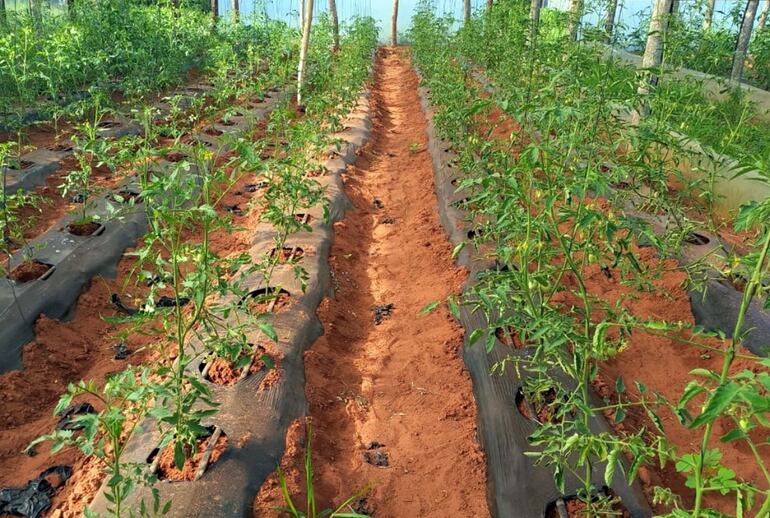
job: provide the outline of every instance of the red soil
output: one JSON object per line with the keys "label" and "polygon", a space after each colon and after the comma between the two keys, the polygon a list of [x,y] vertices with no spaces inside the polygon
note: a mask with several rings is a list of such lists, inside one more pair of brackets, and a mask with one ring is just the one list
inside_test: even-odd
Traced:
{"label": "red soil", "polygon": [[[178,481],[190,481],[194,479],[203,458],[206,449],[209,443],[210,435],[198,440],[195,454],[186,460],[181,470],[175,466],[174,455],[175,444],[173,442],[165,447],[159,454],[157,472],[159,479],[163,480]],[[208,464],[209,469],[223,455],[228,443],[228,438],[223,432],[218,438],[213,448]]]}
{"label": "red soil", "polygon": [[[305,355],[308,397],[314,437],[312,450],[316,494],[322,508],[338,505],[370,482],[371,489],[356,506],[359,511],[374,512],[376,516],[487,517],[485,459],[476,439],[476,412],[470,379],[459,356],[464,332],[444,308],[420,318],[420,308],[459,290],[468,273],[453,264],[450,245],[439,222],[429,154],[409,151],[412,144],[426,149],[425,123],[417,94],[417,79],[403,49],[381,49],[378,53],[373,97],[376,124],[371,143],[363,152],[356,167],[349,167],[345,177],[346,192],[356,208],[336,225],[331,261],[337,283],[334,300],[325,300],[318,312],[326,332]],[[288,449],[282,461],[293,495],[301,495],[304,452],[298,441],[305,435],[297,422],[287,440]],[[272,474],[255,501],[255,515],[262,518],[279,515],[273,508],[283,503],[277,480]],[[364,462],[363,455],[374,447],[388,457],[388,466],[377,467]],[[393,303],[393,313],[378,325],[373,324],[372,306]],[[396,218],[397,225],[378,224],[384,213]],[[373,208],[372,199],[382,200],[383,209]]]}

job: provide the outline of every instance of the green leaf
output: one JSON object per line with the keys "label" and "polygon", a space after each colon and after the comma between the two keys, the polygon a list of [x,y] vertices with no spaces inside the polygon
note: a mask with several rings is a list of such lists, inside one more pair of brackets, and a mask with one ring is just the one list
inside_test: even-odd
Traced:
{"label": "green leaf", "polygon": [[185,457],[184,446],[182,441],[176,441],[174,445],[174,461],[175,465],[178,470],[182,470],[184,466],[185,462]]}
{"label": "green leaf", "polygon": [[275,342],[278,342],[278,336],[276,331],[274,327],[271,323],[265,322],[259,322],[257,325],[262,332],[272,340]]}
{"label": "green leaf", "polygon": [[436,301],[428,304],[421,309],[419,315],[424,316],[434,311],[440,305],[440,301]]}
{"label": "green leaf", "polygon": [[731,382],[720,386],[715,390],[709,399],[702,413],[690,424],[689,428],[692,429],[713,421],[732,403],[742,390],[742,386]]}
{"label": "green leaf", "polygon": [[486,331],[486,329],[482,328],[478,328],[474,330],[473,331],[469,338],[469,345],[474,345],[483,335]]}

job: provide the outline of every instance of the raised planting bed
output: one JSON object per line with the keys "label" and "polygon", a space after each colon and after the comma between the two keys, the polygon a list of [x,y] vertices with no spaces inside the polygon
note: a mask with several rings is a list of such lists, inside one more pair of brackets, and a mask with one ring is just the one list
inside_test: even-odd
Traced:
{"label": "raised planting bed", "polygon": [[[117,264],[126,248],[133,246],[146,230],[146,217],[141,201],[139,184],[136,179],[131,180],[94,200],[89,213],[99,225],[91,234],[76,226],[77,235],[70,231],[70,225],[79,223],[73,215],[68,215],[49,231],[33,240],[25,248],[28,258],[20,251],[11,258],[11,272],[23,263],[33,260],[51,266],[43,277],[22,282],[7,279],[0,284],[0,373],[21,367],[21,352],[24,345],[33,338],[35,320],[42,314],[55,319],[66,318],[70,309],[78,297],[84,285],[95,276],[114,276]],[[253,109],[244,111],[244,115],[238,124],[231,125],[221,137],[207,137],[217,152],[214,157],[222,155],[229,150],[232,139],[265,117],[287,94],[279,93],[268,97]],[[173,164],[162,162],[156,166],[160,172]],[[191,164],[189,174],[195,174],[196,168]],[[125,203],[128,198],[134,198],[133,202]]]}
{"label": "raised planting bed", "polygon": [[[466,346],[461,353],[471,376],[479,414],[479,439],[487,458],[489,507],[494,516],[530,518],[536,517],[549,518],[557,507],[557,502],[574,496],[580,487],[577,479],[565,474],[565,494],[561,494],[555,485],[552,469],[536,465],[533,458],[524,454],[535,449],[530,443],[529,436],[540,426],[537,420],[520,412],[516,403],[528,373],[509,367],[490,375],[496,363],[512,358],[526,358],[531,353],[526,347],[514,348],[495,337],[490,352],[481,345],[487,341],[483,335],[475,346],[469,340],[479,329],[488,334],[489,323],[481,312],[476,312],[467,304],[460,307],[460,321],[466,331]],[[451,143],[441,140],[437,134],[428,92],[424,87],[419,91],[428,122],[429,151],[434,165],[436,191],[442,224],[454,246],[467,242],[469,229],[468,217],[457,202],[465,199],[469,193],[458,193],[453,181],[458,178],[455,165],[457,158],[451,148]],[[629,485],[620,470],[616,470],[612,478],[610,490],[620,498],[629,516],[636,518],[651,517],[652,512],[638,480]],[[469,283],[474,283],[479,274],[495,266],[493,261],[483,258],[469,246],[465,246],[457,257],[458,263],[470,269]],[[590,432],[603,433],[611,430],[603,415],[597,411],[590,422]],[[593,467],[592,482],[595,487],[604,488],[604,463],[598,463]]]}
{"label": "raised planting bed", "polygon": [[[244,269],[242,285],[246,292],[239,305],[246,308],[254,297],[274,292],[279,285],[283,295],[278,304],[258,308],[259,312],[271,311],[269,318],[277,334],[278,341],[266,347],[272,365],[239,375],[235,382],[212,383],[208,376],[211,368],[206,365],[210,360],[200,343],[192,342],[188,345],[192,354],[200,353],[188,368],[210,385],[219,412],[206,424],[224,432],[229,440],[215,463],[211,463],[197,480],[159,483],[155,486],[162,502],[172,501],[168,517],[246,516],[250,514],[254,497],[266,479],[274,470],[284,453],[286,432],[290,423],[306,414],[307,408],[304,392],[304,371],[303,352],[324,332],[315,312],[322,299],[332,291],[328,259],[334,222],[341,219],[348,204],[342,191],[340,177],[346,166],[356,160],[356,151],[367,141],[371,125],[368,96],[363,94],[348,121],[347,129],[340,134],[341,142],[337,155],[323,162],[328,174],[318,179],[325,187],[330,206],[330,218],[326,220],[321,206],[307,210],[307,221],[313,232],[302,231],[292,235],[285,246],[307,251],[299,260],[307,274],[307,284],[303,292],[290,264],[278,265],[268,287],[262,274]],[[147,417],[128,441],[125,461],[147,464],[157,446],[159,439],[154,420]],[[275,229],[263,222],[253,229],[254,240],[249,253],[255,262],[275,248]],[[149,501],[150,494],[148,488],[136,488],[127,505],[134,509],[141,500]],[[268,339],[258,328],[247,330],[248,343],[263,344]],[[103,486],[90,508],[102,512],[107,505]],[[280,311],[273,311],[280,304]]]}

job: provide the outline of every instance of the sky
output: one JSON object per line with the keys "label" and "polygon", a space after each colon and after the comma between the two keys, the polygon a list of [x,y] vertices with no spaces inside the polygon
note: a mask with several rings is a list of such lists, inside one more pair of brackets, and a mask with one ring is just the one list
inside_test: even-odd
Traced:
{"label": "sky", "polygon": [[[336,0],[340,19],[343,20],[355,15],[373,16],[378,22],[381,30],[381,37],[385,38],[389,31],[392,6],[392,0]],[[264,1],[264,7],[271,18],[281,18],[296,22],[299,0],[241,0],[241,11],[247,13],[256,8],[261,9]],[[636,27],[639,22],[638,12],[650,9],[653,0],[619,0],[621,4],[619,14],[621,22],[628,27]],[[409,29],[412,15],[420,0],[399,0],[399,32]],[[458,19],[462,17],[463,9],[463,0],[433,0],[438,12],[451,13]],[[745,0],[716,0],[716,20],[723,18],[725,13],[737,3],[745,3]],[[546,5],[559,9],[567,9],[571,0],[545,0]],[[315,0],[315,12],[326,10],[327,0]],[[487,0],[470,0],[473,9],[484,8]],[[595,22],[600,15],[589,12],[584,20],[588,23]],[[229,1],[220,0],[221,9],[226,13],[229,8]],[[695,0],[679,0],[683,3],[697,1]],[[592,0],[588,0],[587,4],[591,4]],[[601,0],[593,0],[594,4]]]}

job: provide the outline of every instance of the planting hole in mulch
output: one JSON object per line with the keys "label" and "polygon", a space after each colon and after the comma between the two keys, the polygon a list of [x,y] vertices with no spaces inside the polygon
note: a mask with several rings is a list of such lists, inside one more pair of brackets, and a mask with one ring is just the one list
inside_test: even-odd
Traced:
{"label": "planting hole in mulch", "polygon": [[105,120],[98,123],[97,126],[100,129],[109,129],[114,128],[120,125],[120,123],[116,121],[110,120]]}
{"label": "planting hole in mulch", "polygon": [[54,466],[45,470],[36,478],[27,482],[24,487],[12,487],[0,488],[0,515],[23,516],[30,518],[38,518],[44,515],[51,506],[53,497],[72,475],[72,469],[68,466]]}
{"label": "planting hole in mulch", "polygon": [[188,155],[184,153],[180,152],[171,152],[166,155],[165,159],[170,162],[177,163],[182,161],[188,158]]}
{"label": "planting hole in mulch", "polygon": [[394,218],[390,217],[383,217],[380,221],[381,224],[395,224],[396,220]]}
{"label": "planting hole in mulch", "polygon": [[[575,496],[561,498],[548,504],[546,508],[545,518],[582,518],[589,515],[594,516],[611,516],[619,518],[631,518],[631,514],[627,510],[621,503],[619,498],[615,497],[611,490],[605,488],[600,492],[600,496],[595,496],[592,498],[593,504],[590,514],[586,502]],[[595,505],[602,505],[597,509]]]}
{"label": "planting hole in mulch", "polygon": [[627,190],[631,188],[632,186],[629,182],[620,180],[622,181],[620,181],[614,182],[610,184],[610,186],[618,190]]}
{"label": "planting hole in mulch", "polygon": [[[300,260],[304,255],[304,250],[300,247],[283,247],[280,252],[279,263],[283,264],[288,263],[294,263]],[[278,252],[274,247],[270,252],[270,256],[271,258],[276,256]]]}
{"label": "planting hole in mulch", "polygon": [[310,222],[314,219],[309,214],[299,213],[294,215],[294,220],[302,224],[310,224]]}
{"label": "planting hole in mulch", "polygon": [[555,389],[553,388],[546,389],[541,391],[536,401],[533,401],[525,395],[524,391],[521,387],[517,392],[515,400],[517,408],[520,414],[527,419],[536,421],[540,423],[548,423],[552,422],[558,418],[559,406]]}
{"label": "planting hole in mulch", "polygon": [[86,223],[71,223],[66,226],[67,232],[73,235],[82,237],[95,235],[99,230],[105,228],[101,224],[94,222],[88,222]]}
{"label": "planting hole in mulch", "polygon": [[374,516],[374,510],[373,506],[369,503],[367,497],[363,496],[355,500],[351,505],[353,512],[366,516]]}
{"label": "planting hole in mulch", "polygon": [[19,172],[24,171],[30,168],[35,165],[35,163],[30,161],[22,160],[17,163],[18,164],[10,168],[12,171],[16,171]]}
{"label": "planting hole in mulch", "polygon": [[367,445],[366,450],[364,451],[362,456],[365,463],[378,467],[389,467],[389,454],[384,450],[385,444],[374,441]]}
{"label": "planting hole in mulch", "polygon": [[229,119],[221,119],[217,122],[221,125],[229,127],[235,125],[235,121],[231,118]]}
{"label": "planting hole in mulch", "polygon": [[275,288],[267,289],[263,288],[251,292],[246,296],[242,302],[247,304],[249,309],[252,313],[257,315],[267,313],[279,313],[287,308],[291,303],[291,296],[289,292],[281,288],[276,296]]}
{"label": "planting hole in mulch", "polygon": [[477,234],[478,233],[474,230],[469,230],[467,233],[467,238],[470,240],[472,240],[476,238]]}
{"label": "planting hole in mulch", "polygon": [[69,202],[75,204],[81,204],[85,203],[86,199],[86,195],[79,193],[73,195],[69,197]]}
{"label": "planting hole in mulch", "polygon": [[224,210],[236,216],[243,216],[244,214],[243,210],[237,205],[239,204],[224,204],[223,207]]}
{"label": "planting hole in mulch", "polygon": [[517,349],[522,349],[526,347],[511,325],[504,327],[499,327],[495,329],[495,336],[503,345]]}
{"label": "planting hole in mulch", "polygon": [[375,325],[379,325],[386,319],[393,315],[394,305],[395,304],[389,303],[387,304],[374,306],[373,310],[374,314],[373,319]]}
{"label": "planting hole in mulch", "polygon": [[373,208],[377,209],[381,209],[384,208],[384,205],[380,199],[376,198],[374,198],[372,204]]}
{"label": "planting hole in mulch", "polygon": [[125,204],[139,204],[143,201],[139,193],[127,190],[121,190],[116,193],[111,197],[114,202]]}
{"label": "planting hole in mulch", "polygon": [[[164,295],[157,300],[155,304],[156,307],[165,308],[177,307],[177,302],[176,298],[170,297]],[[187,297],[180,297],[178,303],[179,306],[183,306],[187,305],[191,300]]]}
{"label": "planting hole in mulch", "polygon": [[478,204],[472,202],[470,197],[466,197],[459,200],[452,202],[451,205],[459,209],[473,211],[478,208]]}
{"label": "planting hole in mulch", "polygon": [[133,315],[139,313],[139,310],[131,307],[125,304],[117,293],[112,293],[110,298],[110,302],[115,308],[124,313],[129,315]]}
{"label": "planting hole in mulch", "polygon": [[263,346],[259,345],[252,351],[243,351],[241,361],[247,362],[248,370],[244,372],[245,367],[234,368],[233,362],[228,359],[220,357],[215,357],[211,362],[205,361],[201,362],[199,368],[203,377],[208,381],[217,385],[230,386],[249,376],[273,367],[274,363]]}
{"label": "planting hole in mulch", "polygon": [[127,345],[125,342],[120,342],[111,346],[114,353],[114,360],[123,360],[129,357],[133,352]]}
{"label": "planting hole in mulch", "polygon": [[56,426],[57,429],[62,430],[74,431],[83,429],[84,425],[76,421],[77,416],[96,413],[95,408],[90,403],[82,402],[71,405],[59,413],[60,418]]}
{"label": "planting hole in mulch", "polygon": [[224,432],[213,427],[208,427],[209,434],[198,439],[194,454],[190,446],[185,446],[186,460],[181,469],[177,468],[174,458],[175,442],[173,441],[164,447],[162,451],[155,447],[148,457],[147,462],[151,464],[159,480],[172,481],[191,481],[199,479],[211,466],[217,462],[227,448],[228,438]]}
{"label": "planting hole in mulch", "polygon": [[72,143],[61,142],[50,146],[47,148],[49,151],[58,152],[70,152],[74,149]]}
{"label": "planting hole in mulch", "polygon": [[315,178],[323,176],[325,176],[329,173],[327,168],[323,166],[319,166],[319,168],[308,171],[305,174],[305,176],[311,178]]}
{"label": "planting hole in mulch", "polygon": [[706,245],[706,244],[710,243],[710,239],[706,236],[702,234],[695,232],[690,232],[684,239],[685,242],[689,244],[700,246]]}
{"label": "planting hole in mulch", "polygon": [[204,129],[204,133],[210,136],[219,136],[223,135],[223,131],[213,127],[214,126],[210,126]]}
{"label": "planting hole in mulch", "polygon": [[246,185],[243,190],[246,192],[252,193],[265,188],[269,186],[268,182],[264,180],[260,180],[260,181]]}
{"label": "planting hole in mulch", "polygon": [[43,278],[53,267],[52,265],[34,260],[20,264],[9,273],[8,277],[12,280],[18,283],[24,283]]}

